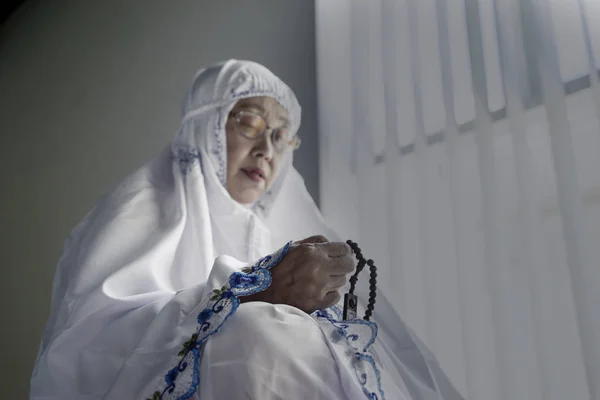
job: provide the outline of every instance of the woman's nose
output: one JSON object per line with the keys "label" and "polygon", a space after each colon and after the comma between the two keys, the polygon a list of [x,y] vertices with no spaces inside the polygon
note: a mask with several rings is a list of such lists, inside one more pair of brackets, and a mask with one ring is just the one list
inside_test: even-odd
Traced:
{"label": "woman's nose", "polygon": [[274,151],[274,147],[272,143],[271,138],[272,131],[266,131],[262,137],[256,141],[256,144],[253,153],[254,157],[261,157],[267,159],[268,162],[272,159]]}

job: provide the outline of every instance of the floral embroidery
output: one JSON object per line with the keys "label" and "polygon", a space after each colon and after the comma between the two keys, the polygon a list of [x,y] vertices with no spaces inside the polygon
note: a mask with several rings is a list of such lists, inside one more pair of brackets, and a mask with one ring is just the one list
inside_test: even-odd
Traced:
{"label": "floral embroidery", "polygon": [[198,149],[182,147],[178,147],[173,150],[173,157],[179,164],[181,173],[186,176],[191,170],[196,161],[200,159],[200,154]]}
{"label": "floral embroidery", "polygon": [[377,400],[385,400],[384,393],[381,384],[381,377],[380,372],[374,359],[368,352],[369,348],[374,342],[377,336],[378,326],[373,322],[359,319],[349,320],[342,320],[341,315],[341,310],[335,306],[329,309],[317,311],[314,315],[324,331],[329,333],[329,338],[331,345],[333,351],[347,359],[349,364],[353,366],[357,378],[362,387],[364,393],[368,399]]}
{"label": "floral embroidery", "polygon": [[231,274],[228,283],[212,291],[208,303],[197,317],[197,329],[184,344],[178,354],[179,362],[167,372],[164,378],[165,385],[163,389],[155,391],[148,400],[158,400],[173,399],[182,400],[191,398],[197,390],[199,383],[199,372],[198,368],[202,347],[209,337],[217,332],[231,315],[236,311],[240,303],[238,296],[250,295],[265,290],[271,283],[271,275],[269,271],[273,266],[277,265],[290,249],[291,241],[275,253],[262,258],[253,265]]}
{"label": "floral embroidery", "polygon": [[367,395],[368,399],[373,400],[385,400],[383,391],[381,385],[381,377],[380,372],[376,365],[375,361],[371,355],[363,353],[355,353],[355,359],[357,363],[361,362],[365,362],[369,364],[372,368],[372,373],[374,373],[377,384],[377,389],[379,393],[379,397],[375,392],[368,389],[367,386],[367,373],[364,372],[360,374],[360,380],[363,387],[363,392]]}

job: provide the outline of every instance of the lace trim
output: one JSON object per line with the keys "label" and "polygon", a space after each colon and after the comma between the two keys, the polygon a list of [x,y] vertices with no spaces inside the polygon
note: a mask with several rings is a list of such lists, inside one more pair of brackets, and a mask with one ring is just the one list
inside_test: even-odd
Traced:
{"label": "lace trim", "polygon": [[373,400],[386,400],[381,383],[381,375],[373,356],[368,352],[369,348],[374,342],[377,336],[378,328],[374,322],[359,319],[349,320],[342,320],[342,310],[338,307],[334,306],[329,309],[317,311],[314,315],[321,325],[329,334],[329,338],[333,351],[340,357],[347,360],[354,369],[356,376],[362,388],[366,398]]}
{"label": "lace trim", "polygon": [[199,372],[198,368],[203,344],[224,325],[226,321],[237,309],[240,303],[239,296],[245,296],[265,290],[271,283],[271,275],[269,270],[280,262],[287,253],[292,242],[288,242],[284,247],[275,253],[262,258],[253,265],[231,274],[227,283],[220,288],[213,290],[207,304],[197,316],[198,325],[194,333],[183,345],[181,350],[178,354],[179,362],[167,372],[164,378],[165,384],[163,388],[155,391],[147,400],[159,400],[174,399],[181,400],[190,399],[196,392],[199,385]]}

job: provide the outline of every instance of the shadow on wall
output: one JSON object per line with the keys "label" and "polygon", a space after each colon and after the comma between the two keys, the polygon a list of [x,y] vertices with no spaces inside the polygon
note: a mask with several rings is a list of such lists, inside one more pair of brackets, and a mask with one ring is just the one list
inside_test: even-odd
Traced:
{"label": "shadow on wall", "polygon": [[27,0],[5,0],[0,7],[0,30],[2,24],[9,19],[14,12]]}
{"label": "shadow on wall", "polygon": [[310,1],[282,2],[278,0],[233,1],[183,0],[174,5],[160,0],[84,2],[65,0],[57,2],[29,1],[4,26],[0,35],[0,149],[3,166],[0,172],[2,185],[0,237],[3,292],[3,304],[11,304],[5,308],[2,335],[2,374],[5,384],[2,399],[27,399],[29,377],[49,308],[51,282],[62,244],[68,233],[101,196],[126,175],[158,152],[177,129],[183,97],[194,73],[200,67],[228,58],[251,59],[266,65],[294,89],[303,107],[302,146],[295,157],[295,164],[302,174],[312,195],[318,199],[318,160],[316,110],[314,6]]}

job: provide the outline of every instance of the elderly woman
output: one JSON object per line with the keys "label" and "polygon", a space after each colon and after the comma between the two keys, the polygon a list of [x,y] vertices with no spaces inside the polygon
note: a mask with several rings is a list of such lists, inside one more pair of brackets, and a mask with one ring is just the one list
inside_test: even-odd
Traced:
{"label": "elderly woman", "polygon": [[51,313],[42,341],[31,384],[31,399],[201,399],[205,400],[228,399],[461,399],[428,351],[397,316],[383,294],[379,295],[373,323],[357,319],[342,321],[337,302],[355,263],[349,245],[326,240],[336,236],[328,229],[292,163],[292,153],[299,145],[300,108],[292,91],[266,68],[255,63],[232,60],[201,70],[193,80],[181,126],[168,149],[126,179],[85,217],[66,242],[54,281]]}

